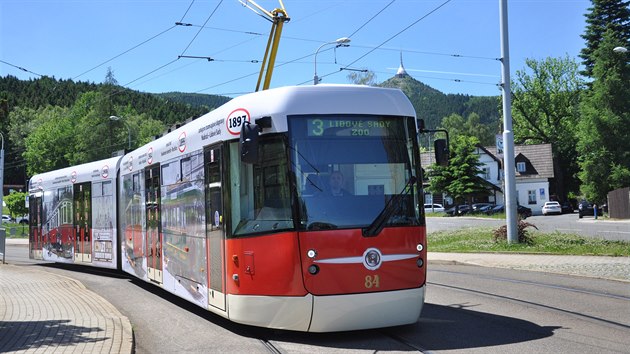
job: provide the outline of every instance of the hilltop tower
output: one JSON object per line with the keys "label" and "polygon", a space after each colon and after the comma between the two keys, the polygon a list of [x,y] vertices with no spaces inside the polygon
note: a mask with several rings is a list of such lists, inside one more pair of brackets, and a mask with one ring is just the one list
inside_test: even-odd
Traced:
{"label": "hilltop tower", "polygon": [[402,50],[400,53],[400,65],[397,71],[396,76],[398,78],[404,78],[408,76],[409,76],[405,69],[404,69],[402,57]]}

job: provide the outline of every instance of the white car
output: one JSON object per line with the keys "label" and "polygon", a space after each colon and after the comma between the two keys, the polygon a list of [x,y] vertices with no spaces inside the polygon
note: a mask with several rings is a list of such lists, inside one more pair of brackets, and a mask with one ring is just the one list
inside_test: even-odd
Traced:
{"label": "white car", "polygon": [[543,215],[557,214],[561,214],[562,213],[562,209],[560,203],[555,201],[550,201],[552,202],[547,202],[543,205],[542,210]]}
{"label": "white car", "polygon": [[425,213],[431,213],[444,212],[445,210],[442,204],[424,204],[424,207]]}
{"label": "white car", "polygon": [[13,222],[13,219],[8,215],[2,215],[2,221],[3,225],[5,223],[9,223]]}

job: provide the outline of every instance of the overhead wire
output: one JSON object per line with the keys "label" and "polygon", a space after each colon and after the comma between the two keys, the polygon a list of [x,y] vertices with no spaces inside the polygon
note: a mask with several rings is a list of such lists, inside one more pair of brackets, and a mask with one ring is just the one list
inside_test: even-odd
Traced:
{"label": "overhead wire", "polygon": [[72,78],[74,80],[100,67],[105,64],[110,62],[118,58],[123,55],[128,53],[133,50],[164,34],[166,33],[177,26],[178,25],[173,25],[165,30],[134,46],[111,58],[76,76]]}
{"label": "overhead wire", "polygon": [[374,15],[362,25],[351,34],[347,37],[350,38],[351,38],[364,27],[368,24],[375,18],[379,15],[397,0],[393,0],[389,3],[378,12]]}
{"label": "overhead wire", "polygon": [[189,43],[180,55],[184,55],[189,48],[198,36],[203,29],[203,28],[209,21],[223,2],[223,0],[220,0],[219,2],[214,9],[210,14],[202,26]]}
{"label": "overhead wire", "polygon": [[21,67],[17,65],[12,64],[3,60],[0,60],[0,62],[18,69],[22,71],[30,73],[41,77],[45,75],[43,75],[39,74],[22,67]]}
{"label": "overhead wire", "polygon": [[453,0],[446,0],[441,4],[436,7],[418,19],[406,27],[384,41],[379,45],[373,49],[372,49],[358,58],[352,62],[347,66],[350,66],[362,59],[366,56],[370,54],[377,49],[381,47],[388,42],[395,38],[426,18],[440,9]]}
{"label": "overhead wire", "polygon": [[192,0],[190,4],[182,17],[179,22],[180,23],[182,22],[191,8],[195,1],[196,0]]}
{"label": "overhead wire", "polygon": [[393,35],[388,38],[380,44],[359,57],[346,66],[341,68],[337,71],[326,74],[319,76],[322,78],[335,74],[341,71],[345,68],[347,68],[351,66],[384,45],[418,23],[434,13],[453,0],[447,0],[442,3],[407,26]]}

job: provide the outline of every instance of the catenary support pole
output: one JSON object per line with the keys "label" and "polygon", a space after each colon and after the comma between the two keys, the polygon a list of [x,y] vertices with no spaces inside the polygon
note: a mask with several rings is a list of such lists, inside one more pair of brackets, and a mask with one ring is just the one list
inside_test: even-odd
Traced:
{"label": "catenary support pole", "polygon": [[516,188],[515,183],[514,136],[512,129],[510,76],[509,57],[508,20],[507,0],[499,0],[500,19],[501,55],[502,71],[503,107],[503,118],[504,172],[505,188],[504,192],[508,243],[518,243],[517,218]]}

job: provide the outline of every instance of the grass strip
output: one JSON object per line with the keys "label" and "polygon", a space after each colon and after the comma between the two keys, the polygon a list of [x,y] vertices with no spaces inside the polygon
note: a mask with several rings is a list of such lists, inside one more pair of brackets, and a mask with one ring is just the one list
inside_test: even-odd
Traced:
{"label": "grass strip", "polygon": [[556,232],[552,233],[544,233],[528,228],[529,235],[533,240],[533,244],[509,244],[505,241],[493,242],[493,234],[494,228],[484,227],[480,228],[470,228],[433,232],[428,235],[428,252],[458,252],[465,253],[486,252],[509,253],[524,253],[572,255],[619,256],[630,256],[630,242],[624,241],[614,241],[591,237],[585,237],[574,234],[568,234]]}

